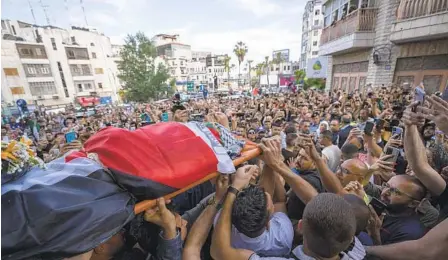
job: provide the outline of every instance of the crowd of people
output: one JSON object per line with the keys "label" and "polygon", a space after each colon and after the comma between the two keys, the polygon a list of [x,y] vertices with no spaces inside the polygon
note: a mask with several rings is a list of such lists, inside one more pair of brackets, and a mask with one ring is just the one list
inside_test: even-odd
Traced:
{"label": "crowd of people", "polygon": [[87,253],[71,258],[96,260],[111,259],[220,259],[226,260],[289,259],[309,260],[314,259],[448,259],[448,111],[448,102],[436,95],[426,96],[424,101],[416,101],[414,90],[395,86],[381,86],[362,93],[356,90],[350,93],[338,90],[329,93],[313,90],[272,94],[262,94],[234,99],[210,96],[206,99],[193,100],[182,102],[177,94],[174,100],[129,106],[107,106],[96,109],[93,115],[77,115],[73,109],[53,114],[39,110],[20,118],[3,118],[1,139],[6,142],[26,136],[33,142],[32,147],[43,161],[48,162],[76,149],[81,149],[84,142],[103,127],[118,127],[130,130],[161,122],[217,122],[232,131],[234,135],[257,143],[262,152],[260,156],[239,166],[234,174],[221,176],[193,188],[171,200],[157,199],[157,206],[138,216],[119,233]]}

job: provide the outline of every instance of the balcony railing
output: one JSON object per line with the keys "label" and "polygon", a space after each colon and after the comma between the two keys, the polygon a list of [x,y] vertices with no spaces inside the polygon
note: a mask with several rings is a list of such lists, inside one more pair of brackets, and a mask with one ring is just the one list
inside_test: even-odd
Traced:
{"label": "balcony railing", "polygon": [[323,29],[320,44],[322,45],[348,35],[352,34],[356,32],[373,32],[375,29],[377,14],[377,8],[363,8],[355,11],[349,14],[344,18],[327,27]]}
{"label": "balcony railing", "polygon": [[448,11],[448,0],[401,0],[400,4],[397,11],[397,20],[399,21],[414,18],[425,16]]}

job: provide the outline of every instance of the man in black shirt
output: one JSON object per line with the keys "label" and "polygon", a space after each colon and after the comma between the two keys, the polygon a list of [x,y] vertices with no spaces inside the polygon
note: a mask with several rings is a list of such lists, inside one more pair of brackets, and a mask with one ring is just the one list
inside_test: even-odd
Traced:
{"label": "man in black shirt", "polygon": [[[316,191],[320,193],[324,191],[323,185],[320,177],[317,171],[316,166],[310,157],[303,148],[299,152],[298,157],[296,161],[296,166],[300,176],[314,187]],[[289,201],[288,199],[287,206],[288,216],[293,219],[297,220],[302,218],[303,212],[305,208],[305,204],[290,190],[288,193]]]}

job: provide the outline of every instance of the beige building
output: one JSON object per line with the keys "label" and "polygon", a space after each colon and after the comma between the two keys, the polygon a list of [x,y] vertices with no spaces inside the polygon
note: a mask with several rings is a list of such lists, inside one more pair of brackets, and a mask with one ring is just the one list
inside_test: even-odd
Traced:
{"label": "beige building", "polygon": [[364,90],[367,85],[378,86],[394,83],[401,85],[408,83],[413,86],[423,82],[428,93],[432,93],[443,90],[448,85],[448,0],[329,0],[324,2],[324,27],[321,38],[319,54],[329,56],[327,89],[343,89],[350,91],[357,89]]}

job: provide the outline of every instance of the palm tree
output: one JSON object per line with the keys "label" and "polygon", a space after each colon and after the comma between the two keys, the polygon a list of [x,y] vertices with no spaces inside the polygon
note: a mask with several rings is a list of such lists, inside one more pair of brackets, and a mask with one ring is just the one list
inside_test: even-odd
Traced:
{"label": "palm tree", "polygon": [[264,63],[260,63],[256,65],[256,74],[258,78],[258,84],[260,87],[261,81],[261,75],[263,75],[263,73]]}
{"label": "palm tree", "polygon": [[267,78],[268,88],[270,87],[269,78],[269,73],[270,67],[269,56],[265,56],[265,65]]}
{"label": "palm tree", "polygon": [[249,86],[251,83],[251,68],[252,70],[251,65],[253,61],[254,60],[249,60],[247,61],[248,63],[248,67],[249,71],[248,74],[249,82]]}
{"label": "palm tree", "polygon": [[230,84],[230,63],[231,57],[227,55],[225,55],[224,62],[224,68],[227,73],[227,83],[229,87]]}
{"label": "palm tree", "polygon": [[282,67],[283,67],[282,65],[283,61],[283,57],[282,57],[280,52],[278,52],[277,51],[276,56],[272,62],[278,66],[280,67],[278,75],[278,82],[277,82],[279,86],[280,80],[280,75],[281,75],[283,71]]}
{"label": "palm tree", "polygon": [[238,78],[238,84],[239,86],[240,78],[240,66],[244,59],[248,51],[246,44],[241,41],[240,41],[236,43],[236,44],[233,51],[234,53],[238,58],[239,71]]}

